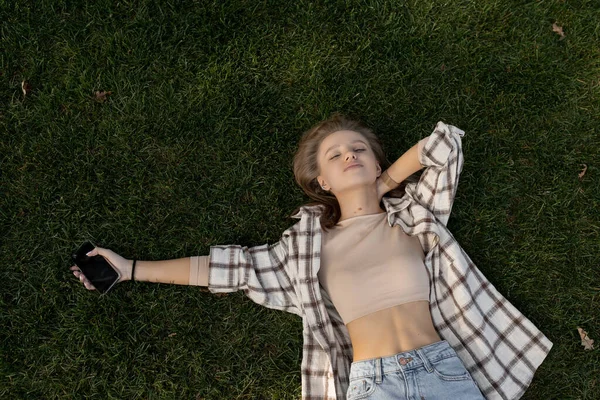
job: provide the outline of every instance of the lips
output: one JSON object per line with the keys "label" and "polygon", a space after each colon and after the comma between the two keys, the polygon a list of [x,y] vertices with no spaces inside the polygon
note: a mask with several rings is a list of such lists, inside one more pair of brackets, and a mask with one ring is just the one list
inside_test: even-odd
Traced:
{"label": "lips", "polygon": [[352,167],[357,166],[363,167],[362,166],[362,165],[357,163],[353,163],[349,165],[343,170],[345,171]]}

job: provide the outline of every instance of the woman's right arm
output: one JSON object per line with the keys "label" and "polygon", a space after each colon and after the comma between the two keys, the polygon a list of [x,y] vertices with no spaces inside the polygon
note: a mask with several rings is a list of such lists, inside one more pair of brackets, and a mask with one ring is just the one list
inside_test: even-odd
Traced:
{"label": "woman's right arm", "polygon": [[[293,261],[289,262],[290,258],[288,254],[290,235],[296,235],[302,221],[298,221],[295,225],[284,232],[279,242],[250,247],[238,245],[224,245],[210,246],[210,256],[199,256],[160,261],[137,261],[134,274],[135,281],[143,281],[208,287],[211,293],[228,293],[242,290],[254,303],[270,308],[284,311],[303,316],[303,309],[299,296],[297,264]],[[124,258],[109,249],[97,247],[87,255],[93,256],[99,254],[107,259],[121,274],[120,281],[131,280],[133,261]],[[89,281],[82,275],[77,266],[72,266],[71,270],[84,284],[87,289],[96,290]],[[209,287],[209,263],[210,267],[211,286]]]}
{"label": "woman's right arm", "polygon": [[[136,261],[134,280],[161,283],[202,286],[208,287],[209,256],[196,256],[160,261]],[[119,282],[131,280],[133,260],[129,260],[122,257],[110,249],[97,247],[89,253],[90,256],[101,255],[106,259],[120,272],[121,276]],[[75,265],[70,268],[75,276],[80,279],[87,289],[92,290],[96,290]]]}

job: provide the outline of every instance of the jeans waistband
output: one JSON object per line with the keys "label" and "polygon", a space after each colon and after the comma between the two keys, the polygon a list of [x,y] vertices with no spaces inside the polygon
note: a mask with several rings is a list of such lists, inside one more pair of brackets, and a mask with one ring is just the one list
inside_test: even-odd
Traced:
{"label": "jeans waistband", "polygon": [[397,371],[401,369],[406,372],[413,370],[423,366],[430,372],[432,369],[431,364],[439,360],[457,355],[455,351],[445,339],[419,348],[389,356],[358,361],[351,364],[349,379],[381,375]]}

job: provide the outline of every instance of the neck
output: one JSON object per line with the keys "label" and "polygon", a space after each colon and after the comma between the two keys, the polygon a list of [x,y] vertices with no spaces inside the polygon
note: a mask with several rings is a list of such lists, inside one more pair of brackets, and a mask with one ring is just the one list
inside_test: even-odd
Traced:
{"label": "neck", "polygon": [[341,214],[340,221],[357,216],[373,214],[385,212],[379,205],[379,202],[375,185],[370,185],[351,189],[335,195],[340,206]]}

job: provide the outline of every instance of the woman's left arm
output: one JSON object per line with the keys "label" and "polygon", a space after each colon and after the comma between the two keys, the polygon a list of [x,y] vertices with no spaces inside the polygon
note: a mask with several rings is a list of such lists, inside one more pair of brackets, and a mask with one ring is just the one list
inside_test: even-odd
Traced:
{"label": "woman's left arm", "polygon": [[408,150],[385,171],[377,179],[377,190],[379,201],[383,195],[399,186],[401,182],[414,173],[423,168],[419,160],[419,150],[423,145],[422,141],[426,141],[428,137],[423,139]]}

